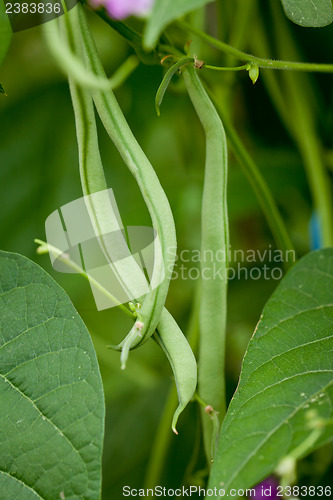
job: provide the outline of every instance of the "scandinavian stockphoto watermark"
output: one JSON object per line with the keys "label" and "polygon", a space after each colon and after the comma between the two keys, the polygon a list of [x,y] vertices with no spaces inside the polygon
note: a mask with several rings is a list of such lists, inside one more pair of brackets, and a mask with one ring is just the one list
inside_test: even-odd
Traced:
{"label": "scandinavian stockphoto watermark", "polygon": [[112,188],[108,189],[75,200],[54,211],[46,220],[45,225],[47,244],[56,251],[50,251],[50,259],[55,270],[65,273],[70,273],[84,271],[88,277],[98,310],[102,310],[137,299],[147,294],[164,280],[165,274],[162,251],[160,241],[156,232],[153,228],[144,226],[123,226]]}
{"label": "scandinavian stockphoto watermark", "polygon": [[[206,249],[202,251],[198,249],[183,249],[178,252],[177,258],[173,268],[168,271],[172,272],[172,280],[180,279],[185,280],[195,280],[199,279],[206,280],[216,279],[221,280],[239,280],[243,279],[256,281],[261,279],[268,280],[280,280],[283,275],[283,265],[286,263],[292,263],[296,261],[296,255],[294,250],[282,250],[273,248],[270,244],[266,249],[234,249],[229,245],[227,250],[219,250],[215,252],[211,250]],[[169,251],[173,252],[175,248],[170,248]],[[227,261],[227,267],[224,265]]]}
{"label": "scandinavian stockphoto watermark", "polygon": [[[165,277],[164,261],[171,262],[176,249],[170,246],[164,256],[157,232],[152,227],[142,226],[123,226],[114,194],[111,188],[75,200],[54,211],[46,220],[45,224],[47,243],[49,247],[51,262],[55,270],[65,273],[79,273],[83,270],[90,282],[97,309],[102,310],[142,298],[161,284]],[[252,250],[232,249],[230,245],[227,251],[219,250],[215,252],[206,249],[205,251],[183,249],[179,251],[175,263],[168,271],[172,280],[231,280],[235,279],[266,280],[280,280],[283,274],[282,263],[295,261],[295,254],[292,250],[283,252],[270,246],[263,250]]]}

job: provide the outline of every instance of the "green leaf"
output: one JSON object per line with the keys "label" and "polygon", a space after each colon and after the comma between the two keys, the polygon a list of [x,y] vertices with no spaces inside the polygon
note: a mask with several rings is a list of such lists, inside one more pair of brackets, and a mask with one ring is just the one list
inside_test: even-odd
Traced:
{"label": "green leaf", "polygon": [[161,33],[166,26],[176,19],[189,12],[204,6],[213,0],[156,0],[154,4],[152,12],[146,26],[143,43],[146,50],[152,50],[155,46]]}
{"label": "green leaf", "polygon": [[329,25],[333,20],[333,9],[331,0],[281,0],[287,17],[292,21],[297,24],[304,27],[321,27]]}
{"label": "green leaf", "polygon": [[[309,417],[326,420],[332,418],[333,396],[333,248],[310,253],[297,263],[282,281],[267,303],[244,358],[239,385],[228,410],[221,432],[218,450],[211,472],[210,487],[225,488],[249,488],[274,471],[280,460],[302,445],[312,432],[309,428]],[[307,449],[303,455],[333,438],[333,426],[324,426],[318,440]]]}
{"label": "green leaf", "polygon": [[45,271],[24,256],[0,251],[0,492],[6,492],[6,500],[51,499],[83,499],[96,500],[100,498],[101,476],[101,461],[104,419],[104,403],[101,379],[95,353],[87,329],[64,291]]}
{"label": "green leaf", "polygon": [[9,20],[8,16],[5,12],[5,5],[3,1],[4,0],[0,0],[0,66],[3,61],[9,47],[12,35],[12,31]]}

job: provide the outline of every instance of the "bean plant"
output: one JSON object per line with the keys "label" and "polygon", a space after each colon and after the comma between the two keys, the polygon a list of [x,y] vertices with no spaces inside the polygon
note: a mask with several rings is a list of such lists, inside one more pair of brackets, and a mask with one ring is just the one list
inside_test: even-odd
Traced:
{"label": "bean plant", "polygon": [[333,332],[332,73],[331,53],[333,12],[332,0],[87,0],[0,4],[1,182],[0,325],[0,500],[119,499],[124,497],[263,498],[331,498],[333,451]]}

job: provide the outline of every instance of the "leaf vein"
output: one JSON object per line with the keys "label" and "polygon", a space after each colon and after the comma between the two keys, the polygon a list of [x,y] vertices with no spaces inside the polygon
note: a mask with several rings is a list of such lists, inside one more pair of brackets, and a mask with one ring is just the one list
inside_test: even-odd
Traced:
{"label": "leaf vein", "polygon": [[62,432],[60,428],[59,429],[55,423],[53,422],[45,415],[43,413],[29,396],[28,396],[23,392],[8,379],[2,374],[0,374],[0,378],[1,377],[15,390],[24,398],[28,400],[35,409],[40,415],[44,421],[46,421],[53,427],[55,431],[63,437],[68,443],[74,451],[78,456],[81,461],[84,465],[87,470],[87,466],[86,464],[82,458],[79,452],[75,447],[68,437]]}
{"label": "leaf vein", "polygon": [[42,500],[46,500],[45,498],[41,497],[37,491],[32,487],[28,485],[24,482],[3,469],[0,469],[0,475],[1,473],[6,475],[20,483],[25,487],[32,491],[38,498]]}

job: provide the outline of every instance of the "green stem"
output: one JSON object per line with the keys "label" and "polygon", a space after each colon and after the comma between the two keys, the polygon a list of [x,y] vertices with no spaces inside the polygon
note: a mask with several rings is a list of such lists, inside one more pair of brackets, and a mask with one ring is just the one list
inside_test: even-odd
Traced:
{"label": "green stem", "polygon": [[162,81],[157,91],[155,99],[155,107],[157,115],[160,116],[160,106],[162,102],[164,95],[171,80],[176,71],[181,69],[179,68],[194,61],[193,57],[183,57],[169,68],[164,76]]}
{"label": "green stem", "polygon": [[177,25],[182,29],[196,35],[208,43],[225,53],[233,56],[236,58],[244,61],[256,63],[258,67],[265,68],[287,70],[294,70],[308,72],[325,72],[329,73],[333,72],[333,64],[308,63],[277,60],[268,59],[262,58],[248,54],[233,47],[228,44],[217,39],[201,31],[182,21],[177,21]]}
{"label": "green stem", "polygon": [[120,35],[132,46],[140,60],[145,64],[152,65],[160,64],[161,57],[166,54],[180,54],[178,50],[168,45],[162,43],[158,44],[155,50],[148,52],[142,47],[143,35],[131,28],[121,21],[117,21],[109,17],[104,8],[94,11],[100,18]]}
{"label": "green stem", "polygon": [[[311,88],[305,75],[291,74],[287,72],[280,75],[272,75],[270,79],[265,80],[267,87],[272,99],[275,104],[286,127],[297,145],[303,160],[315,208],[319,217],[322,234],[323,246],[333,246],[333,210],[330,181],[323,163],[322,147],[317,135],[313,112]],[[299,57],[298,51],[294,43],[283,15],[277,8],[276,4],[272,2],[274,27],[278,43],[278,48],[281,55],[292,54],[294,58]],[[264,33],[264,27],[258,18],[255,32]],[[264,39],[265,35],[260,35],[260,39],[256,36],[253,41],[259,45],[260,41]],[[282,81],[276,82],[276,76],[280,76]],[[282,95],[278,90],[281,86],[284,91]]]}
{"label": "green stem", "polygon": [[102,9],[94,10],[99,17],[112,28],[116,31],[132,46],[140,60],[144,63],[150,65],[159,63],[159,57],[156,50],[149,52],[144,52],[142,45],[142,35],[137,32],[131,28],[121,21],[117,21],[109,17],[109,16],[103,7]]}
{"label": "green stem", "polygon": [[194,397],[199,404],[204,413],[208,415],[212,419],[213,430],[211,442],[211,450],[210,452],[212,457],[211,462],[213,461],[218,444],[218,440],[220,427],[220,423],[217,410],[216,411],[202,399],[196,391]]}
{"label": "green stem", "polygon": [[139,65],[139,60],[136,55],[132,54],[127,58],[124,62],[114,73],[110,79],[109,77],[110,84],[112,89],[114,90],[121,86],[124,82],[132,73]]}
{"label": "green stem", "polygon": [[[253,13],[252,0],[238,0],[233,2],[234,4],[235,16],[233,21],[230,25],[230,35],[227,42],[232,46],[243,48],[245,45],[248,38],[253,36],[252,31],[248,29],[251,24],[251,20]],[[230,72],[225,75],[223,86],[220,86],[220,90],[225,104],[225,110],[231,119],[234,111],[233,103],[234,97],[234,89],[237,76],[236,73]],[[224,59],[227,66],[235,64],[235,60],[233,56],[227,54]],[[221,37],[218,38],[226,40],[228,38],[219,36]]]}
{"label": "green stem", "polygon": [[169,391],[169,392],[158,427],[155,434],[155,437],[150,456],[144,483],[144,488],[153,488],[159,484],[161,479],[164,466],[170,445],[172,434],[170,431],[170,423],[178,401],[176,388],[173,384]]}
{"label": "green stem", "polygon": [[[266,72],[261,73],[261,78],[266,86],[273,105],[279,115],[281,120],[290,132],[292,129],[292,118],[290,113],[289,104],[286,98],[285,93],[277,78],[279,76],[283,76],[283,74],[276,75],[276,72]],[[254,31],[250,41],[254,50],[261,50],[262,52],[267,54],[270,43],[267,34],[264,29],[262,22],[257,19],[256,24],[256,28]]]}
{"label": "green stem", "polygon": [[[251,25],[253,12],[253,7],[252,0],[233,0],[234,12],[235,10],[234,18],[231,27],[230,35],[228,39],[229,45],[233,47],[243,47],[245,42],[248,37],[252,36],[251,30],[249,30],[249,26]],[[233,56],[229,56],[228,60],[232,59]]]}
{"label": "green stem", "polygon": [[[201,420],[200,409],[198,406],[196,414],[196,424],[194,441],[190,458],[187,463],[182,482],[184,486],[193,484],[192,478],[193,474],[198,462],[201,452]],[[209,473],[209,468],[205,468],[207,469],[201,472],[207,477]]]}
{"label": "green stem", "polygon": [[202,69],[208,69],[218,71],[238,71],[247,70],[248,68],[248,64],[242,65],[243,66],[231,67],[222,67],[207,65],[205,64]]}
{"label": "green stem", "polygon": [[66,265],[71,269],[85,278],[86,280],[100,291],[127,315],[134,319],[136,318],[136,315],[132,312],[125,306],[118,301],[115,297],[88,273],[84,270],[68,257],[65,257],[65,255],[62,251],[55,247],[39,239],[35,239],[34,242],[40,245],[37,249],[37,254],[51,253],[58,258],[59,261]]}

